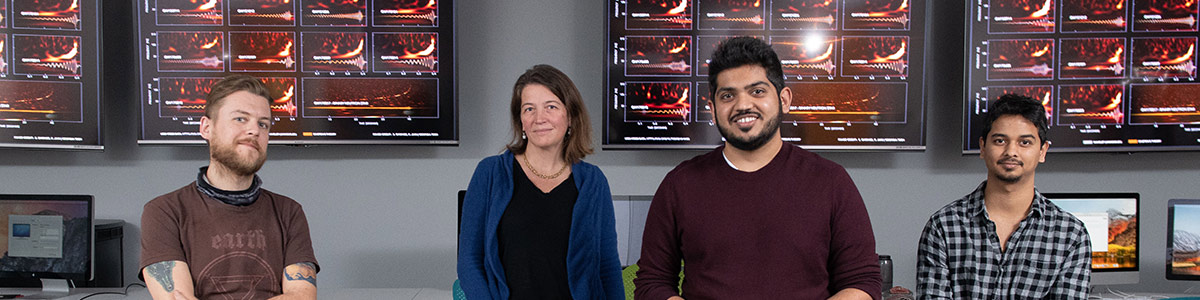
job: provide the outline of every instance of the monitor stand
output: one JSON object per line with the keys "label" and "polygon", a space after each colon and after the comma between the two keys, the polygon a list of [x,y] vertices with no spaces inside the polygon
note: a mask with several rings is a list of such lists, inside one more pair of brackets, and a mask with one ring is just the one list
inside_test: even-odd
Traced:
{"label": "monitor stand", "polygon": [[41,291],[33,294],[23,295],[21,299],[53,299],[65,297],[70,295],[70,282],[65,279],[51,279],[41,278],[42,286]]}

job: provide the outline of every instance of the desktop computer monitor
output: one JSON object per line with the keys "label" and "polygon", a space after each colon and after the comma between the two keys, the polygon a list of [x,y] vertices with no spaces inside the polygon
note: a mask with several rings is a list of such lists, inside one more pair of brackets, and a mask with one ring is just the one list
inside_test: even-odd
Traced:
{"label": "desktop computer monitor", "polygon": [[39,280],[45,294],[64,293],[69,291],[68,281],[84,282],[92,277],[93,237],[93,196],[81,195],[22,195],[0,194],[0,243],[0,282],[23,285],[29,281],[36,287]]}
{"label": "desktop computer monitor", "polygon": [[1045,197],[1064,210],[1070,213],[1085,224],[1091,239],[1092,259],[1092,285],[1133,284],[1139,282],[1139,252],[1138,221],[1139,194],[1135,193],[1043,193]]}
{"label": "desktop computer monitor", "polygon": [[1200,280],[1200,199],[1170,199],[1168,203],[1167,242],[1166,253],[1166,277],[1170,280]]}

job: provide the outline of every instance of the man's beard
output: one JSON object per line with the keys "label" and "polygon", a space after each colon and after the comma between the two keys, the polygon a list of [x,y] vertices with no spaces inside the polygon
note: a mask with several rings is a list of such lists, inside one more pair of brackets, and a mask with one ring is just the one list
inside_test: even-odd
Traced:
{"label": "man's beard", "polygon": [[226,168],[240,176],[250,176],[255,174],[262,166],[265,162],[266,154],[259,151],[257,160],[246,157],[240,157],[236,150],[237,143],[230,145],[222,145],[213,147],[211,157]]}
{"label": "man's beard", "polygon": [[1009,183],[1014,183],[1019,182],[1022,177],[1023,176],[1017,175],[1012,175],[1012,176],[1001,174],[996,174],[996,178],[1004,182]]}
{"label": "man's beard", "polygon": [[[1020,181],[1023,175],[1007,175],[1003,173],[1003,167],[998,165],[999,170],[995,174],[996,178],[1004,182],[1009,183],[1015,183]],[[1014,159],[1003,159],[996,164],[1007,162],[1005,161],[1011,161]],[[1023,162],[1018,161],[1017,160],[1023,168]]]}
{"label": "man's beard", "polygon": [[[760,133],[747,139],[740,139],[733,134],[733,131],[740,129],[731,128],[733,120],[726,120],[724,124],[718,120],[718,130],[728,143],[735,148],[745,151],[751,151],[756,150],[771,140],[778,131],[781,123],[782,108],[781,106],[776,115],[772,118],[765,120],[764,127]],[[739,112],[734,114],[736,120],[737,116],[744,115],[746,112]]]}

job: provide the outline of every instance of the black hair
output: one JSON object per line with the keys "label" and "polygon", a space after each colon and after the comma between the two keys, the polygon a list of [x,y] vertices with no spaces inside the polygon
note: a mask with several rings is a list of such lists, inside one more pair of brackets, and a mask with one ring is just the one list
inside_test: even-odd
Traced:
{"label": "black hair", "polygon": [[994,121],[1005,115],[1018,115],[1030,121],[1038,130],[1038,137],[1043,146],[1049,141],[1047,134],[1049,129],[1047,117],[1045,109],[1042,103],[1031,97],[1017,94],[1007,94],[1000,97],[990,105],[987,112],[984,116],[982,131],[978,134],[980,139],[985,139],[990,132]]}
{"label": "black hair", "polygon": [[717,80],[720,73],[728,69],[749,65],[756,65],[764,68],[769,82],[773,85],[777,94],[781,92],[784,86],[784,78],[781,63],[776,53],[769,44],[760,39],[747,36],[741,36],[728,39],[720,44],[713,54],[709,66],[709,71],[710,99],[715,99],[715,94],[718,89]]}

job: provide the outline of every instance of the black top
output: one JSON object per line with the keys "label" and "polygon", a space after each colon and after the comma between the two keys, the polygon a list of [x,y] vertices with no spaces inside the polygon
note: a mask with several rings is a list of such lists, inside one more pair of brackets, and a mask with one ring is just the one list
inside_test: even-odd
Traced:
{"label": "black top", "polygon": [[579,192],[574,183],[573,174],[548,193],[542,193],[524,173],[518,162],[514,159],[513,173],[514,187],[512,199],[503,214],[498,226],[499,254],[510,293],[510,299],[571,299],[567,278],[566,256],[568,248],[573,209]]}

